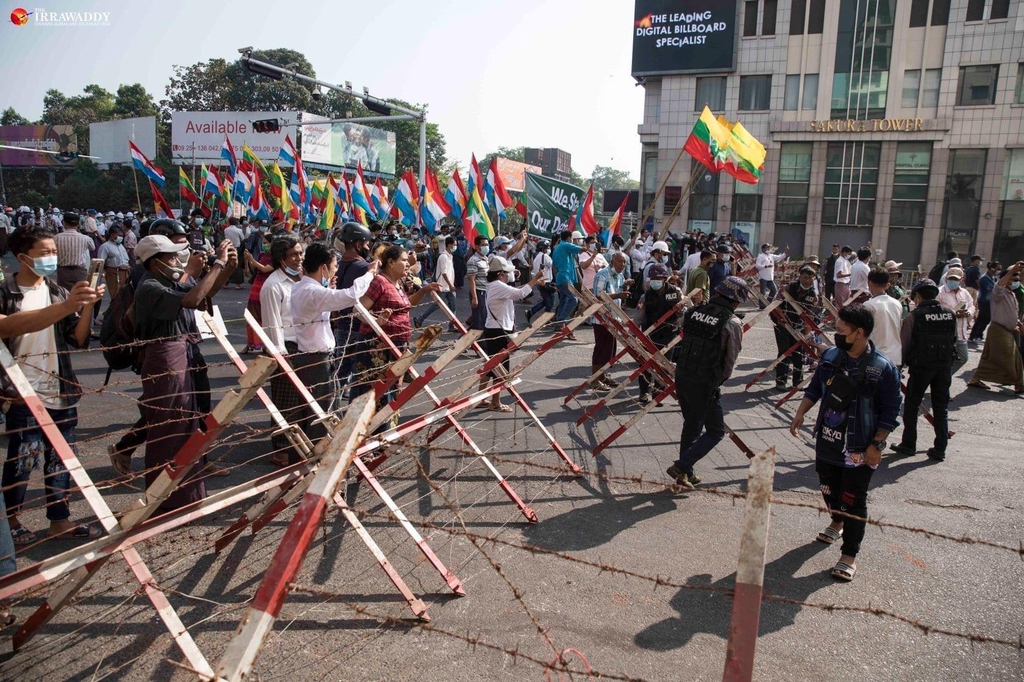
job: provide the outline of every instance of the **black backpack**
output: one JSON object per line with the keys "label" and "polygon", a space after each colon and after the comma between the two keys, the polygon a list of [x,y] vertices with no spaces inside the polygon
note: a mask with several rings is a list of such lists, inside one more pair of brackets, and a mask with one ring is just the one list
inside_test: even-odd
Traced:
{"label": "black backpack", "polygon": [[929,272],[928,277],[935,282],[938,283],[946,266],[945,262],[940,260]]}
{"label": "black backpack", "polygon": [[111,302],[102,323],[99,336],[104,358],[111,370],[119,370],[132,369],[136,374],[140,373],[142,344],[135,345],[136,338],[134,328],[134,310],[135,288],[129,279],[121,288]]}

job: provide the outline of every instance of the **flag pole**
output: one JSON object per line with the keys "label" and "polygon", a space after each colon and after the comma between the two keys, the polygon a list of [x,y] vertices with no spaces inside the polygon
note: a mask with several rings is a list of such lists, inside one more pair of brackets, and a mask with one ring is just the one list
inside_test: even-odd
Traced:
{"label": "flag pole", "polygon": [[[658,200],[664,191],[666,186],[677,166],[685,150],[685,146],[679,150],[679,153],[654,197],[650,205],[645,208],[645,212],[640,223],[640,230],[642,230],[648,219],[652,217],[654,211]],[[642,187],[639,194],[642,198]]]}
{"label": "flag pole", "polygon": [[664,239],[672,223],[682,207],[687,205],[692,192],[703,173],[710,171],[702,163],[700,173],[692,173],[688,181],[684,191],[665,224],[659,235],[659,239]]}
{"label": "flag pole", "polygon": [[133,176],[136,192],[137,197],[138,211],[142,214],[142,208],[139,187],[137,179],[137,172],[135,168],[133,162],[132,168],[133,172]]}

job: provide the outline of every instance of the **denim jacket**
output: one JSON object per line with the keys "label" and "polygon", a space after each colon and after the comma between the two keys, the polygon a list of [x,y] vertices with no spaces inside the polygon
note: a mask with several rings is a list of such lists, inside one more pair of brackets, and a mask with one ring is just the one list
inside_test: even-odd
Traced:
{"label": "denim jacket", "polygon": [[[58,369],[61,396],[69,406],[78,402],[82,394],[82,389],[73,370],[69,349],[80,348],[75,335],[75,329],[81,316],[77,312],[63,318],[55,324],[55,342],[58,359]],[[15,281],[15,276],[9,276],[0,286],[0,314],[11,315],[21,311],[24,296]],[[43,279],[49,289],[51,304],[63,303],[68,298],[68,291],[48,278]],[[0,381],[4,401],[21,402],[21,397],[4,373],[1,373]],[[4,340],[10,351],[10,339]],[[84,349],[89,344],[87,339]]]}
{"label": "denim jacket", "polygon": [[[872,442],[878,428],[891,432],[897,428],[902,399],[900,375],[895,365],[881,353],[876,350],[874,343],[869,341],[867,362],[864,379],[856,401],[850,405],[846,445],[850,453],[863,453]],[[803,397],[818,402],[828,390],[827,383],[836,371],[836,365],[845,358],[845,353],[835,347],[826,350]],[[815,428],[815,435],[820,428],[824,409],[820,409]]]}

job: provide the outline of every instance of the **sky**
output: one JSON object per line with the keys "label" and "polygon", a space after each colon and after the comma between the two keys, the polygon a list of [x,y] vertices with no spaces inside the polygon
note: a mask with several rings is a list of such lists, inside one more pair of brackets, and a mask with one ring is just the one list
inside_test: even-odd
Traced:
{"label": "sky", "polygon": [[[612,166],[639,178],[640,148],[637,127],[642,118],[643,92],[630,75],[633,3],[620,0],[482,0],[477,2],[427,3],[420,0],[384,0],[358,3],[311,0],[300,2],[176,0],[170,3],[131,2],[108,0],[53,0],[25,6],[5,1],[0,38],[0,110],[10,106],[32,121],[41,115],[44,92],[53,87],[71,96],[92,82],[114,92],[119,84],[142,83],[159,102],[175,65],[188,65],[213,58],[238,59],[238,47],[292,48],[306,55],[321,80],[339,83],[351,81],[356,92],[366,86],[374,96],[428,104],[428,120],[438,123],[447,143],[447,155],[465,167],[472,152],[480,157],[500,146],[558,147],[571,153],[573,169],[587,178],[596,165]],[[32,10],[109,13],[109,26],[16,26],[6,18],[17,6]]]}

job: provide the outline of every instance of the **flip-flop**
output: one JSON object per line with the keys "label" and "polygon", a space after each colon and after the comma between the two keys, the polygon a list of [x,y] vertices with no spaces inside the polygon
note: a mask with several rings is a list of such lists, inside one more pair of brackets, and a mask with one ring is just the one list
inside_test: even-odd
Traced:
{"label": "flip-flop", "polygon": [[76,525],[73,530],[59,533],[49,533],[48,537],[52,538],[75,539],[93,539],[98,538],[101,534],[100,530],[88,524]]}
{"label": "flip-flop", "polygon": [[11,529],[11,533],[13,541],[16,546],[25,546],[36,542],[37,537],[34,533],[23,526],[19,526]]}
{"label": "flip-flop", "polygon": [[837,530],[830,526],[828,526],[816,536],[817,541],[830,545],[842,538],[843,532],[842,530]]}
{"label": "flip-flop", "polygon": [[852,566],[840,560],[835,566],[831,572],[831,576],[843,582],[849,582],[853,580],[856,573],[856,566]]}
{"label": "flip-flop", "polygon": [[0,631],[8,628],[17,622],[17,617],[8,610],[5,606],[0,612]]}
{"label": "flip-flop", "polygon": [[513,408],[511,406],[504,404],[500,404],[497,406],[489,406],[487,410],[491,411],[509,413],[513,412]]}
{"label": "flip-flop", "polygon": [[127,453],[120,453],[115,450],[115,446],[112,444],[108,446],[108,454],[112,466],[118,475],[123,476],[129,476],[132,474],[131,461],[131,455]]}

